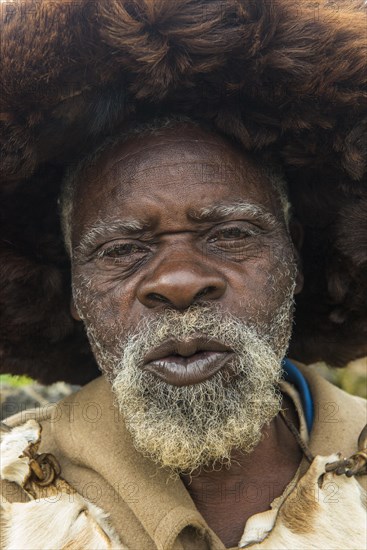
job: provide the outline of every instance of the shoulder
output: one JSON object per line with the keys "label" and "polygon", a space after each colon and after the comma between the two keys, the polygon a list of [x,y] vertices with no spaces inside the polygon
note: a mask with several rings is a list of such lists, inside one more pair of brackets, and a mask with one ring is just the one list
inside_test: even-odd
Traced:
{"label": "shoulder", "polygon": [[297,367],[301,370],[309,385],[313,399],[316,416],[316,422],[320,421],[324,424],[344,424],[346,421],[352,425],[363,427],[366,422],[367,400],[363,398],[349,394],[328,381],[319,374],[312,365],[307,366],[297,363]]}
{"label": "shoulder", "polygon": [[[22,486],[22,480],[13,478],[4,468],[7,463],[11,464],[16,460],[16,469],[18,474],[18,465],[24,466],[26,471],[27,460],[25,454],[31,445],[40,454],[52,454],[62,466],[63,473],[73,471],[80,466],[85,467],[84,461],[85,439],[89,437],[91,429],[103,430],[102,424],[110,422],[107,413],[111,416],[113,399],[112,394],[106,381],[101,377],[58,402],[22,411],[5,419],[1,424],[1,443],[0,447],[1,465],[1,477],[4,482],[3,487],[9,494],[17,490],[4,481],[15,482]],[[24,456],[20,462],[15,459]]]}
{"label": "shoulder", "polygon": [[14,435],[30,422],[35,422],[39,425],[41,433],[39,448],[39,453],[52,453],[62,465],[64,471],[85,466],[86,454],[90,454],[90,449],[95,449],[96,445],[91,446],[91,435],[99,441],[101,434],[110,434],[113,429],[124,432],[124,423],[113,403],[113,394],[110,386],[104,377],[99,377],[77,391],[58,402],[41,407],[25,410],[5,419],[4,424],[13,430]]}
{"label": "shoulder", "polygon": [[367,415],[367,401],[363,398],[351,395],[332,384],[319,375],[312,366],[307,366],[296,363],[308,382],[313,399],[314,413],[314,421],[310,436],[309,447],[313,455],[327,456],[334,453],[340,453],[344,457],[348,457],[354,454],[358,449],[358,439],[366,423]]}

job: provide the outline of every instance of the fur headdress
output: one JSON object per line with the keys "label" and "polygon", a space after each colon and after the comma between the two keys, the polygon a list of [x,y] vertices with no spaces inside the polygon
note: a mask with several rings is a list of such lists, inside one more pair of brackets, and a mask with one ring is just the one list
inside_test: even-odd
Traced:
{"label": "fur headdress", "polygon": [[306,230],[302,252],[305,286],[298,298],[290,355],[306,362],[322,359],[340,367],[350,360],[367,354],[367,209],[366,158],[367,112],[366,16],[364,1],[346,0],[313,2],[289,0],[80,0],[37,0],[1,2],[2,33],[0,141],[3,184],[0,189],[2,221],[0,261],[1,311],[1,372],[26,373],[46,383],[61,379],[82,384],[98,374],[81,323],[74,322],[69,313],[70,291],[69,262],[62,243],[57,203],[59,187],[66,166],[74,161],[97,139],[124,125],[124,121],[141,113],[174,111],[207,119],[224,132],[240,141],[246,150],[267,151],[281,159],[288,180],[294,211]]}

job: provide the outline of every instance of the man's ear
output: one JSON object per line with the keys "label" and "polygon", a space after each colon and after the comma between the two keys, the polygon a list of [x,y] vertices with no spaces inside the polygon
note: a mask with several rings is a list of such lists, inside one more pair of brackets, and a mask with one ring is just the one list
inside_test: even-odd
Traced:
{"label": "man's ear", "polygon": [[81,321],[81,317],[80,317],[75,305],[74,302],[73,298],[71,298],[70,305],[70,312],[72,317],[77,321]]}
{"label": "man's ear", "polygon": [[289,229],[291,237],[294,247],[297,266],[296,286],[295,288],[294,295],[298,294],[302,291],[304,283],[301,255],[300,254],[303,243],[304,236],[304,232],[303,227],[297,219],[293,218],[290,222]]}

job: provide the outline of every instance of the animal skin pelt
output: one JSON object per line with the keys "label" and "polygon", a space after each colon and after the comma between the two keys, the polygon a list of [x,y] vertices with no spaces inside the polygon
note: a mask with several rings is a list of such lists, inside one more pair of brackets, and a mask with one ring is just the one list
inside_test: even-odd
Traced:
{"label": "animal skin pelt", "polygon": [[[1,536],[0,550],[79,550],[83,548],[98,550],[128,550],[121,543],[113,528],[108,523],[108,515],[81,495],[57,473],[53,471],[45,460],[39,460],[43,456],[36,453],[41,442],[41,426],[32,418],[24,424],[2,434],[0,447],[1,457],[1,479],[15,483],[23,489],[25,498],[20,502],[9,502],[2,494],[1,505]],[[33,464],[38,464],[40,476],[48,475],[49,479],[41,482],[35,474],[39,471]],[[59,468],[57,461],[53,456],[54,467]],[[54,474],[51,480],[50,471]]]}
{"label": "animal skin pelt", "polygon": [[[339,455],[331,455],[327,457],[316,456],[307,472],[293,488],[289,495],[265,514],[256,514],[248,520],[239,548],[244,548],[248,547],[252,550],[286,550],[292,548],[299,550],[308,550],[324,548],[331,550],[338,550],[342,548],[346,550],[360,549],[364,548],[367,535],[367,528],[365,519],[366,509],[366,493],[356,479],[343,476],[337,476],[333,473],[326,473],[325,466]],[[353,522],[346,520],[347,510],[352,514]]]}
{"label": "animal skin pelt", "polygon": [[69,314],[70,290],[69,262],[60,236],[57,197],[65,168],[97,141],[132,118],[175,112],[210,120],[217,128],[241,142],[244,148],[280,159],[288,179],[295,214],[305,229],[302,259],[306,285],[298,298],[290,355],[306,363],[322,359],[336,367],[367,354],[367,221],[366,148],[367,118],[366,9],[363,1],[347,0],[314,2],[285,0],[163,0],[35,1],[1,2],[2,32],[0,139],[3,181],[0,190],[2,222],[0,259],[1,311],[1,371],[30,375],[47,384],[60,379],[83,384],[98,374],[83,330]]}

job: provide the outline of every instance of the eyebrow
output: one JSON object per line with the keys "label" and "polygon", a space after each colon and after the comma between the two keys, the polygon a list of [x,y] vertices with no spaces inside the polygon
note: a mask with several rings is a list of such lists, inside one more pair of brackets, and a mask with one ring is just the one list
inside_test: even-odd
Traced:
{"label": "eyebrow", "polygon": [[133,218],[127,220],[115,222],[109,222],[105,220],[99,220],[89,227],[81,237],[77,249],[78,253],[84,254],[89,248],[95,244],[100,236],[107,237],[118,234],[125,234],[130,235],[138,233],[148,228],[148,223]]}
{"label": "eyebrow", "polygon": [[257,220],[262,221],[273,227],[279,226],[279,222],[276,217],[262,206],[246,201],[237,201],[234,203],[217,204],[199,209],[194,209],[190,210],[189,217],[196,221],[219,221],[231,216],[247,216]]}
{"label": "eyebrow", "polygon": [[[189,219],[197,222],[216,221],[224,220],[230,216],[246,216],[265,223],[273,228],[277,228],[280,224],[276,217],[260,205],[245,201],[237,201],[233,203],[216,204],[198,209],[191,209],[188,214]],[[106,237],[123,234],[128,235],[133,235],[149,229],[152,226],[146,221],[131,218],[126,220],[115,222],[110,222],[106,220],[99,220],[89,227],[81,237],[78,245],[76,249],[77,254],[84,254],[90,250],[96,243],[99,237]]]}

